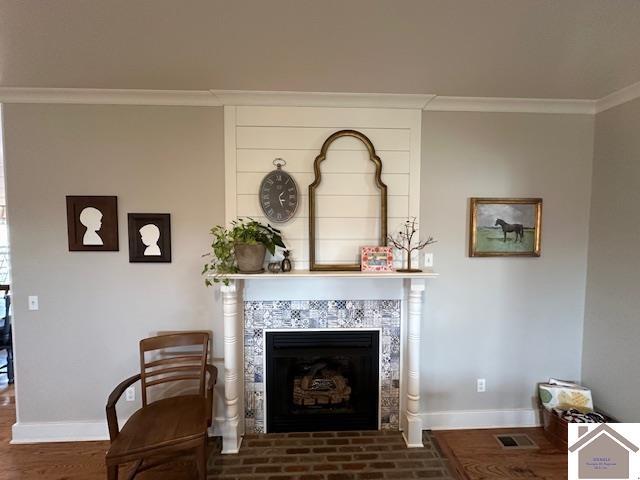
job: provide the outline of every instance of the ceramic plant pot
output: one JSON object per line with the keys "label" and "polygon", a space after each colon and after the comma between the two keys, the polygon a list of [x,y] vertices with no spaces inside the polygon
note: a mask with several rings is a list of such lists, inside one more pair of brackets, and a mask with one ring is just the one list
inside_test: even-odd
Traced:
{"label": "ceramic plant pot", "polygon": [[238,268],[241,273],[262,273],[264,270],[263,266],[266,254],[266,247],[262,244],[252,244],[236,243],[234,250]]}

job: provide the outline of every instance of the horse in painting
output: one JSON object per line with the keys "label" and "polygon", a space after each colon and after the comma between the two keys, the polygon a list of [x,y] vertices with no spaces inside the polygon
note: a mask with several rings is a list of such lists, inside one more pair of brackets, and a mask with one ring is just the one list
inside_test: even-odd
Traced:
{"label": "horse in painting", "polygon": [[507,233],[515,232],[515,238],[514,242],[517,242],[519,238],[522,243],[524,240],[524,228],[522,224],[510,224],[501,219],[497,219],[494,226],[499,226],[502,228],[504,239],[503,237],[503,242],[506,242],[507,238]]}

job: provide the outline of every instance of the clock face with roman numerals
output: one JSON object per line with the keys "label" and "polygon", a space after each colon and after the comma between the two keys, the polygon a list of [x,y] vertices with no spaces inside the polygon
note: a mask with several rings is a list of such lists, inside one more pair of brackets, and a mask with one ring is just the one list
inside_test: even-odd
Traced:
{"label": "clock face with roman numerals", "polygon": [[259,198],[261,207],[266,217],[272,222],[281,223],[288,221],[294,216],[299,203],[298,190],[297,186],[293,178],[288,174],[279,168],[272,171],[265,176],[261,183],[259,191]]}

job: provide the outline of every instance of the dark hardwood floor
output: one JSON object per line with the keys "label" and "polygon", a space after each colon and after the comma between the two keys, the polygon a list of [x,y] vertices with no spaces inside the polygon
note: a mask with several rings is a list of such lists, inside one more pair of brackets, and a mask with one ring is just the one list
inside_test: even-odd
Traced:
{"label": "dark hardwood floor", "polygon": [[[399,432],[363,432],[327,432],[255,435],[247,436],[238,455],[221,455],[219,438],[210,440],[208,470],[209,478],[219,480],[344,480],[409,479],[423,478],[452,480],[446,462],[432,443],[430,433],[424,432],[425,449],[407,449]],[[109,442],[54,443],[30,445],[9,445],[11,428],[15,420],[15,401],[12,388],[0,382],[0,480],[83,480],[106,479],[104,456]],[[196,478],[195,461],[187,458],[140,474],[136,480],[186,480]],[[120,478],[127,478],[126,472],[121,471]]]}
{"label": "dark hardwood floor", "polygon": [[[454,430],[434,432],[435,441],[449,461],[458,477],[462,480],[514,479],[520,478],[552,480],[562,480],[567,478],[567,451],[562,452],[554,448],[544,436],[542,428],[516,428],[514,429]],[[493,435],[504,433],[526,433],[536,443],[539,448],[531,449],[505,449],[499,445]]]}
{"label": "dark hardwood floor", "polygon": [[[74,480],[105,479],[104,456],[109,442],[48,443],[32,445],[10,445],[11,427],[15,421],[15,404],[14,387],[6,384],[6,376],[0,374],[0,480]],[[136,477],[142,479],[173,480],[193,478],[191,474],[195,475],[195,466],[189,461],[169,465],[159,470],[146,472]],[[123,471],[122,478],[127,478]]]}
{"label": "dark hardwood floor", "polygon": [[[553,480],[566,479],[566,452],[558,452],[546,441],[540,429],[518,429],[514,430],[466,430],[430,433],[425,432],[425,449],[406,449],[399,434],[379,432],[328,432],[316,434],[276,434],[247,437],[239,455],[221,456],[218,439],[210,441],[209,478],[232,480],[334,480],[434,478],[450,479],[448,470],[457,469],[459,477],[466,480],[512,479],[523,478]],[[10,445],[11,427],[15,420],[15,400],[13,387],[6,384],[6,376],[0,375],[0,480],[84,480],[105,479],[104,456],[109,442],[54,443],[30,445]],[[141,474],[137,478],[141,480],[186,480],[195,477],[195,463],[188,458]],[[541,448],[534,451],[522,450],[504,452],[492,436],[503,431],[527,432]],[[432,443],[434,435],[446,459]],[[128,478],[123,470],[120,478]]]}

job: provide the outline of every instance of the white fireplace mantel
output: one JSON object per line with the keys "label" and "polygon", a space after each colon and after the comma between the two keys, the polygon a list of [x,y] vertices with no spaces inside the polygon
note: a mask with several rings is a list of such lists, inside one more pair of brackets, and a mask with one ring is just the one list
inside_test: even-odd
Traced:
{"label": "white fireplace mantel", "polygon": [[[342,271],[338,272],[298,270],[287,273],[237,274],[228,275],[228,285],[221,285],[223,301],[224,334],[225,424],[223,428],[223,446],[222,453],[238,453],[244,432],[243,377],[243,290],[245,286],[257,281],[262,286],[291,284],[292,281],[301,285],[311,280],[319,281],[338,282],[344,288],[344,282],[357,282],[361,280],[376,283],[398,280],[402,286],[403,310],[403,327],[406,333],[402,335],[403,376],[401,380],[401,411],[400,426],[408,447],[422,447],[422,422],[419,414],[420,400],[420,349],[423,296],[426,280],[436,278],[438,274],[430,271],[406,273],[400,272],[379,273],[352,271]],[[280,300],[290,300],[285,293],[281,293]]]}
{"label": "white fireplace mantel", "polygon": [[438,274],[431,271],[421,272],[372,272],[350,271],[322,271],[295,270],[285,273],[269,273],[253,274],[239,273],[226,275],[228,279],[235,280],[239,279],[250,280],[284,280],[292,278],[321,278],[325,277],[332,278],[350,278],[373,279],[387,278],[388,279],[425,279],[438,277]]}

